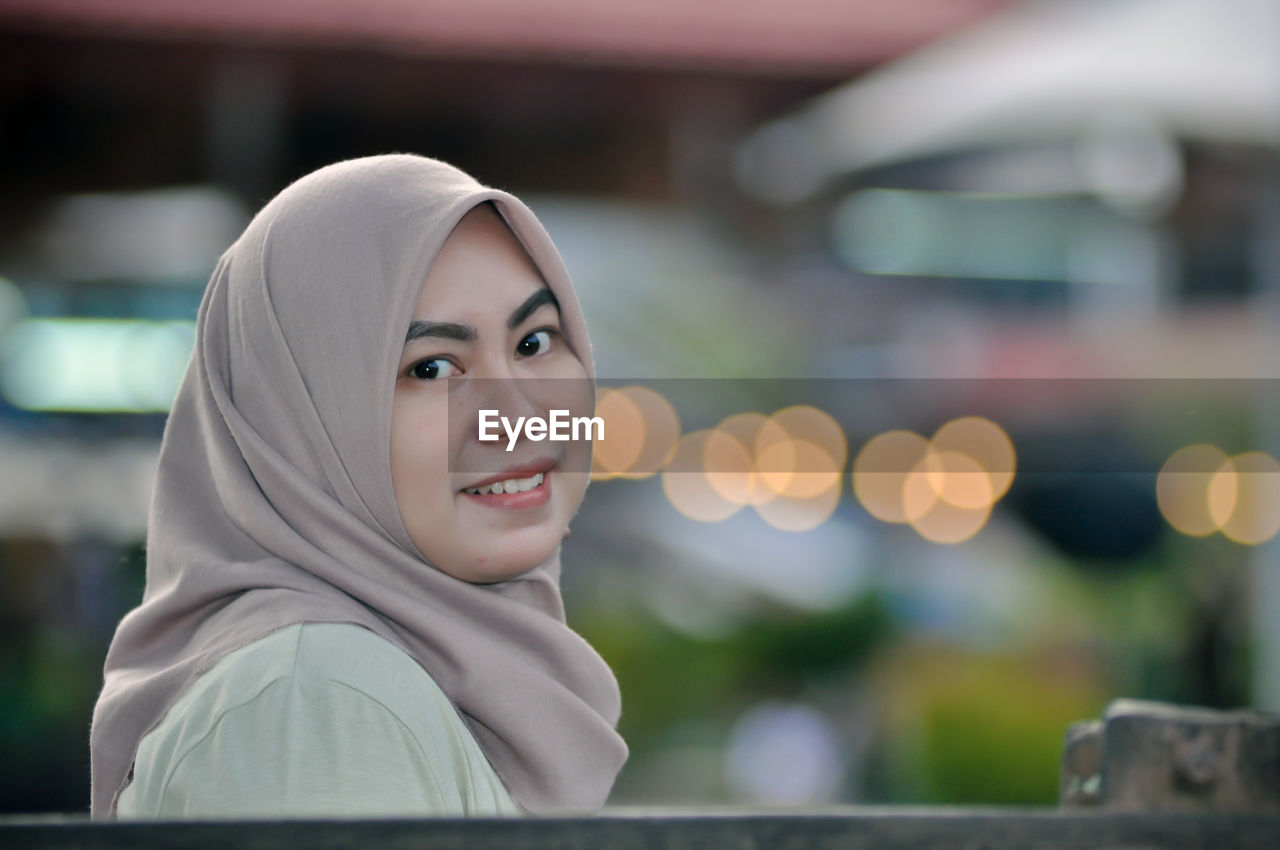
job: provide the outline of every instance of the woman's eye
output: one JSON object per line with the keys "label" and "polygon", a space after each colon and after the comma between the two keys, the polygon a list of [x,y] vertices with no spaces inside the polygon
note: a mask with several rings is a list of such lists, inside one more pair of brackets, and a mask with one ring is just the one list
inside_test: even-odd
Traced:
{"label": "woman's eye", "polygon": [[426,381],[436,380],[449,377],[456,371],[454,364],[444,359],[435,358],[419,361],[410,368],[410,375],[415,378]]}
{"label": "woman's eye", "polygon": [[528,357],[541,353],[549,347],[551,340],[551,331],[545,330],[538,330],[525,337],[517,346],[516,352],[520,356]]}

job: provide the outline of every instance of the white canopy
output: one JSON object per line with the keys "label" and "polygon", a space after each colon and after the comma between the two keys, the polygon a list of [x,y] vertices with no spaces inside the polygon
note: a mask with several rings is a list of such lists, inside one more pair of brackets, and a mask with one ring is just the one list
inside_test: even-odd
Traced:
{"label": "white canopy", "polygon": [[1182,138],[1280,145],[1280,0],[1041,0],[1020,4],[816,99],[798,114],[763,129],[746,144],[742,165],[762,175],[773,169],[793,183],[779,194],[803,196],[837,174],[948,151],[1072,138],[1095,123],[1117,115],[1136,116]]}

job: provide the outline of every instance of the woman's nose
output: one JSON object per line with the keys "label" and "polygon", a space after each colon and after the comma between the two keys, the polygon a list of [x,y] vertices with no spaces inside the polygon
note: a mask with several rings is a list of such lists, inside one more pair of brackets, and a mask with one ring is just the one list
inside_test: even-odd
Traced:
{"label": "woman's nose", "polygon": [[479,408],[497,411],[497,416],[505,417],[514,422],[518,417],[547,416],[547,410],[538,402],[537,379],[520,375],[511,362],[492,358],[476,364],[471,372],[475,390],[474,397]]}
{"label": "woman's nose", "polygon": [[488,381],[510,380],[515,379],[518,375],[515,358],[511,356],[509,352],[501,351],[485,346],[477,355],[468,369],[472,377],[479,380]]}

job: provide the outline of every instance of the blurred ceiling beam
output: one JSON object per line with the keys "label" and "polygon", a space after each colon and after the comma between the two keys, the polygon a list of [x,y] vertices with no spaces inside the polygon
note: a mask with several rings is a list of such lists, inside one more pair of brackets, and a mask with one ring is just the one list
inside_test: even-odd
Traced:
{"label": "blurred ceiling beam", "polygon": [[157,39],[163,38],[256,42],[260,44],[372,49],[463,58],[490,57],[616,66],[774,74],[848,74],[884,61],[975,20],[1009,0],[707,0],[697,3],[680,0],[594,0],[219,0],[0,0],[0,30]]}
{"label": "blurred ceiling beam", "polygon": [[30,219],[32,209],[54,195],[211,182],[237,192],[252,207],[298,175],[338,158],[407,149],[445,158],[491,182],[524,192],[566,192],[641,199],[736,198],[730,173],[733,146],[750,128],[898,54],[967,24],[1010,0],[744,0],[617,2],[593,0],[0,0],[0,178],[0,230],[8,231]]}

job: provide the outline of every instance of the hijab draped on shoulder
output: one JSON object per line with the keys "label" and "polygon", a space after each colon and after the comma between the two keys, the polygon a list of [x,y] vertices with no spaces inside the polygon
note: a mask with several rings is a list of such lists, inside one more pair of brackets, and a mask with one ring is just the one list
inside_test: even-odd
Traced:
{"label": "hijab draped on shoulder", "polygon": [[476,586],[451,577],[425,563],[402,525],[392,487],[389,440],[395,378],[406,329],[433,259],[460,218],[481,202],[493,202],[558,298],[565,337],[593,375],[585,324],[566,271],[549,237],[525,205],[442,162],[411,155],[390,155],[339,162],[296,181],[265,206],[219,261],[199,309],[195,350],[165,428],[149,521],[146,588],[142,603],[122,620],[111,644],[91,733],[93,817],[112,817],[140,741],[195,678],[229,653],[289,624],[314,621],[358,624],[389,640],[417,660],[449,696],[514,799],[529,811],[586,810],[602,805],[627,752],[614,728],[621,708],[615,678],[598,654],[566,625],[559,587],[559,552],[547,563],[508,582]]}

